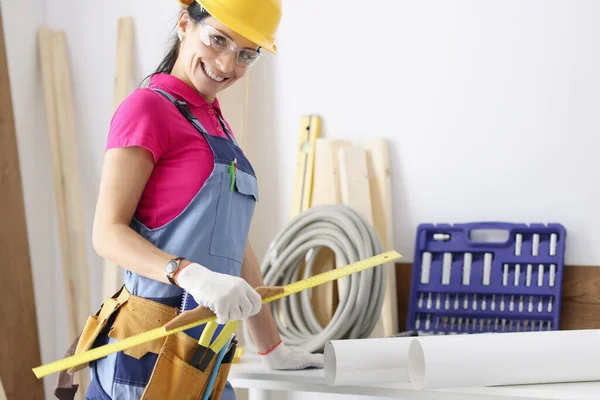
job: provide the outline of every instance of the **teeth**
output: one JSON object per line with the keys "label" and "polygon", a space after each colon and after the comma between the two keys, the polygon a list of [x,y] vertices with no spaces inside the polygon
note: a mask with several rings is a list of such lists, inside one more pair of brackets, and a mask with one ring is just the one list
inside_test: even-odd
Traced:
{"label": "teeth", "polygon": [[224,78],[219,76],[212,71],[205,65],[204,68],[205,71],[208,76],[212,79],[218,82],[220,82],[224,80]]}

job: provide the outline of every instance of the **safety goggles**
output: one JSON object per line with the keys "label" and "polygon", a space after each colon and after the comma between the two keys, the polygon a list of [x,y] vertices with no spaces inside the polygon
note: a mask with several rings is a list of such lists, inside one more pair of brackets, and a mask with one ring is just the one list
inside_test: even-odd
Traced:
{"label": "safety goggles", "polygon": [[236,52],[236,63],[238,66],[246,68],[252,66],[260,57],[261,53],[257,50],[245,48],[239,48],[229,36],[205,23],[201,20],[197,21],[201,24],[203,28],[200,33],[200,38],[205,45],[217,53],[222,55],[231,52]]}

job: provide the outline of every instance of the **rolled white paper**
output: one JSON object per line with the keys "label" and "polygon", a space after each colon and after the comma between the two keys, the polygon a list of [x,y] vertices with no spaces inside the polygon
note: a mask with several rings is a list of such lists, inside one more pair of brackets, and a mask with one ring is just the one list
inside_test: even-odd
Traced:
{"label": "rolled white paper", "polygon": [[566,330],[558,331],[506,333],[496,333],[419,337],[414,338],[409,347],[409,376],[415,389],[431,389],[526,384],[556,383],[600,380],[600,330]]}
{"label": "rolled white paper", "polygon": [[409,383],[408,366],[408,349],[413,337],[399,337],[395,338],[354,339],[342,340],[332,340],[327,342],[324,350],[326,383],[331,386],[342,386],[347,385],[356,386],[390,382],[395,383],[399,382]]}

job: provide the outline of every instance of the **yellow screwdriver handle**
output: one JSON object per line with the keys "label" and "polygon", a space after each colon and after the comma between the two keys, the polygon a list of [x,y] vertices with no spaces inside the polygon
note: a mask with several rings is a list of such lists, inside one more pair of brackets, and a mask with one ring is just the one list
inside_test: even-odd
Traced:
{"label": "yellow screwdriver handle", "polygon": [[217,338],[214,342],[209,348],[218,354],[221,350],[228,342],[235,331],[239,323],[239,319],[235,321],[228,321],[223,329]]}
{"label": "yellow screwdriver handle", "polygon": [[218,323],[214,320],[212,320],[208,322],[203,330],[198,343],[201,346],[208,348],[213,335],[216,330],[218,326]]}

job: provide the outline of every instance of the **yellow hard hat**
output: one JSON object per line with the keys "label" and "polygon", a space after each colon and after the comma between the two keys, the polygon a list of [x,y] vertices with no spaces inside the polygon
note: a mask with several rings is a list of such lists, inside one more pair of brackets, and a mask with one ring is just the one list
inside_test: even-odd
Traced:
{"label": "yellow hard hat", "polygon": [[281,17],[282,11],[281,0],[179,0],[180,2],[188,5],[195,1],[199,3],[209,14],[234,31],[263,48],[276,55],[277,49],[275,43],[275,36]]}

